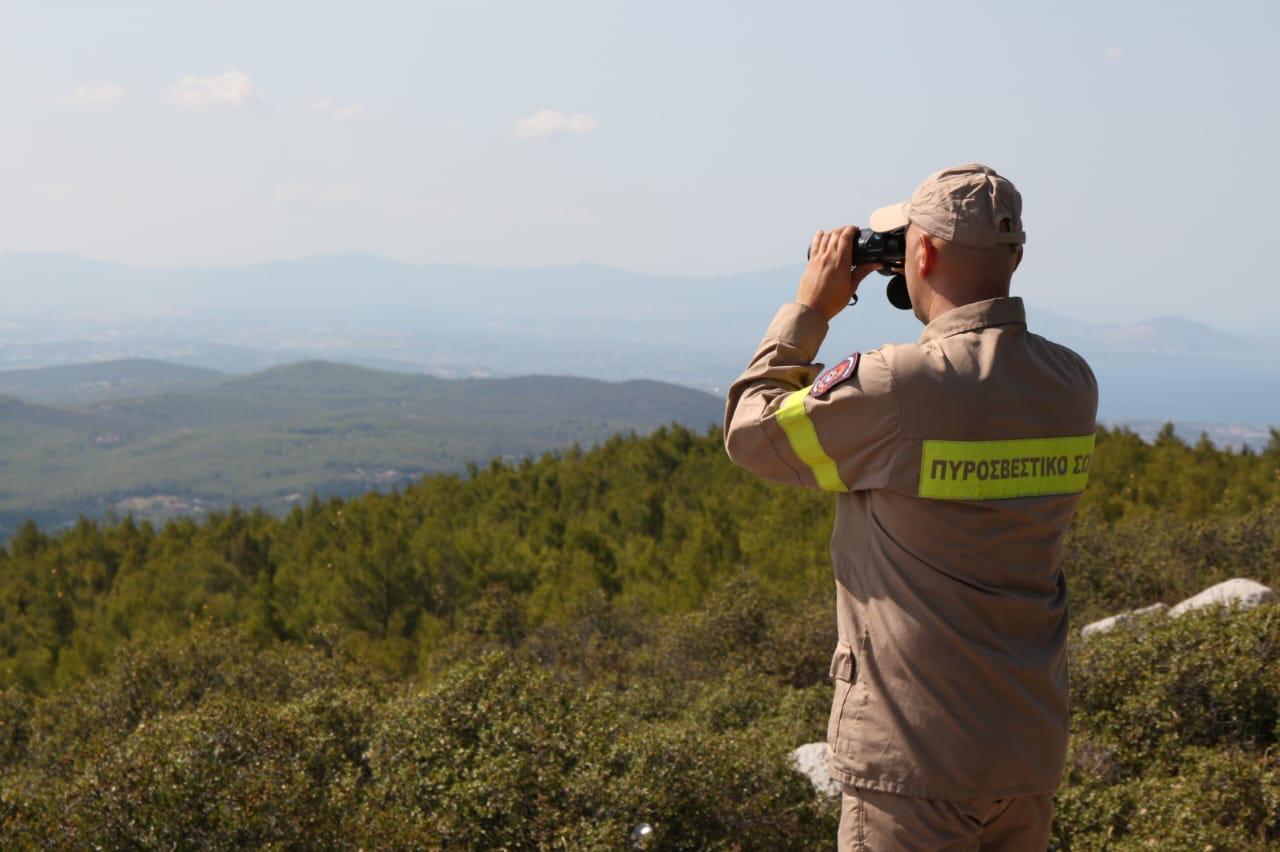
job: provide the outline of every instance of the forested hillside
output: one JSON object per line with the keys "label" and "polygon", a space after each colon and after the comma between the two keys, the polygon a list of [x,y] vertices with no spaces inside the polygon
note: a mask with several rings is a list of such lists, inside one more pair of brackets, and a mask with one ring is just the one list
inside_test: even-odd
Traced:
{"label": "forested hillside", "polygon": [[[0,802],[6,848],[53,836],[52,845],[344,845],[479,848],[621,848],[635,823],[651,822],[663,848],[825,848],[836,816],[784,762],[790,747],[822,737],[830,693],[825,671],[835,637],[827,547],[833,498],[758,481],[727,462],[718,435],[670,426],[650,437],[616,437],[597,447],[424,478],[398,493],[309,502],[281,518],[259,511],[222,511],[201,522],[81,524],[52,536],[26,524],[0,553]],[[1204,614],[1150,629],[1138,643],[1123,631],[1073,647],[1073,688],[1078,695],[1069,783],[1060,795],[1059,849],[1143,843],[1176,824],[1190,844],[1161,848],[1263,848],[1279,839],[1280,774],[1273,749],[1280,734],[1280,626],[1272,604],[1247,615]],[[1280,433],[1262,453],[1218,451],[1207,440],[1188,447],[1167,430],[1151,445],[1124,431],[1100,433],[1091,480],[1064,556],[1075,626],[1123,608],[1181,599],[1220,579],[1244,575],[1280,587]]]}
{"label": "forested hillside", "polygon": [[[324,496],[350,496],[403,484],[429,472],[462,472],[468,462],[533,455],[577,442],[588,446],[627,429],[645,433],[673,420],[699,429],[720,420],[724,402],[711,394],[672,384],[644,381],[617,383],[563,376],[451,380],[323,362],[308,362],[204,382],[200,388],[68,407],[0,396],[0,540],[28,517],[49,528],[74,521],[79,514],[98,519],[114,512],[158,521],[180,514],[198,515],[239,503],[282,513],[314,491]],[[57,376],[103,375],[83,366],[53,370]],[[16,393],[28,387],[10,382]]]}

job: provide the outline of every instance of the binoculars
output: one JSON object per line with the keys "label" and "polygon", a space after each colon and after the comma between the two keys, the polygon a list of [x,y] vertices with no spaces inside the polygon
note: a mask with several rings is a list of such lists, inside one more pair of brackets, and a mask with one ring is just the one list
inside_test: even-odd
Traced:
{"label": "binoculars", "polygon": [[879,273],[892,277],[887,286],[886,295],[890,303],[896,308],[903,310],[911,310],[911,303],[904,276],[900,270],[905,259],[906,244],[905,227],[891,231],[879,232],[861,228],[853,247],[852,266],[873,263],[881,263]]}

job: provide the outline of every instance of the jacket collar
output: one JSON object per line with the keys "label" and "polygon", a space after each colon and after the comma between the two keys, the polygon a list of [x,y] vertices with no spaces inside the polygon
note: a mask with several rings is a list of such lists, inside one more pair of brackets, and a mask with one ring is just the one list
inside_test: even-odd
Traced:
{"label": "jacket collar", "polygon": [[1026,322],[1024,306],[1021,297],[1000,297],[959,306],[936,318],[926,326],[918,340],[921,344],[962,333],[994,326],[1018,324],[1025,326]]}

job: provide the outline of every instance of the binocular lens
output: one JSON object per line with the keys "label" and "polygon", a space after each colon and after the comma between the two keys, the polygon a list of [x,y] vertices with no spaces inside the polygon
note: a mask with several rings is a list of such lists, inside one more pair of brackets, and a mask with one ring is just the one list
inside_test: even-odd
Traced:
{"label": "binocular lens", "polygon": [[900,274],[895,274],[888,283],[886,293],[889,302],[896,308],[903,310],[910,310],[912,306],[904,275]]}

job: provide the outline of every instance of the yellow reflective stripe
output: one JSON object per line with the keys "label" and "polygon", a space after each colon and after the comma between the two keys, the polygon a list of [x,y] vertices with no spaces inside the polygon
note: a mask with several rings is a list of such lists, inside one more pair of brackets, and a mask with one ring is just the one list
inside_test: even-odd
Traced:
{"label": "yellow reflective stripe", "polygon": [[836,465],[823,449],[812,421],[805,412],[804,401],[812,386],[788,394],[777,415],[777,421],[785,433],[793,451],[812,471],[820,488],[824,490],[844,492],[848,490],[840,479]]}
{"label": "yellow reflective stripe", "polygon": [[986,441],[959,441],[925,440],[922,446],[919,495],[926,498],[980,500],[1076,493],[1083,491],[1087,482],[1095,434],[1084,436]]}

